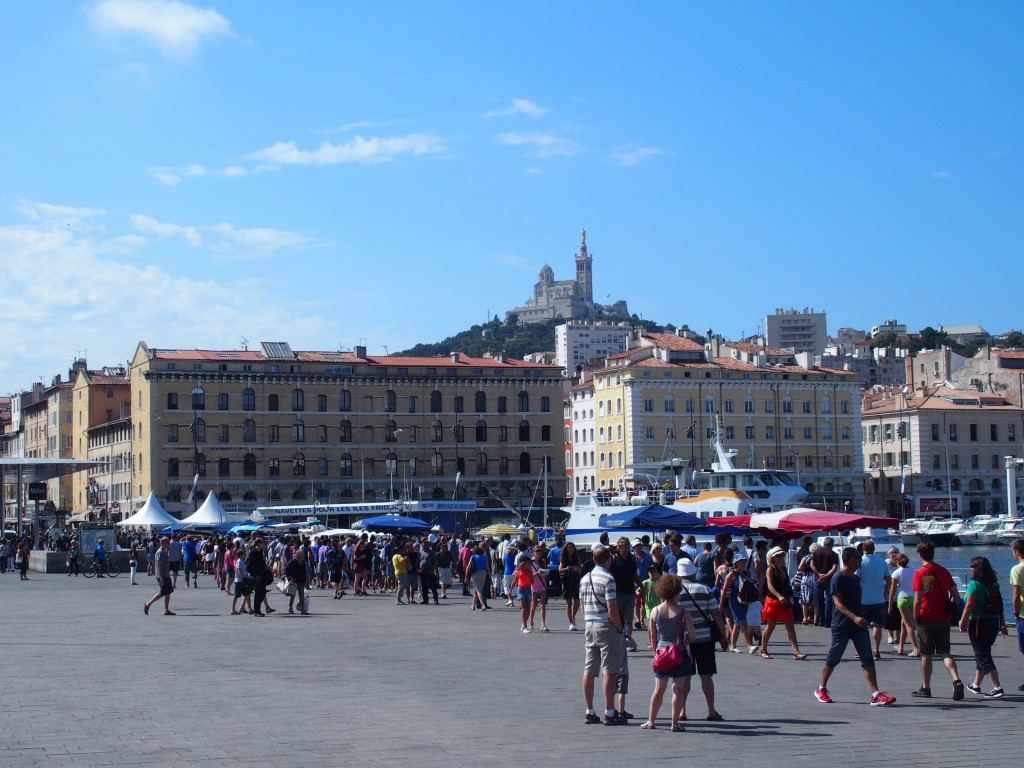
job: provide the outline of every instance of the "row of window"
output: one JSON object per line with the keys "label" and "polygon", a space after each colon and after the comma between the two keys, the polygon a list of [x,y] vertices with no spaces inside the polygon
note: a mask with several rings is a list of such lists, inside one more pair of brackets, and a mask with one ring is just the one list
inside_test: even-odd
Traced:
{"label": "row of window", "polygon": [[[446,430],[441,421],[435,419],[429,428],[430,442],[445,442],[445,432],[451,433],[455,442],[465,442],[465,429],[460,422]],[[419,427],[414,426],[401,428],[392,420],[388,420],[383,427],[385,442],[398,442],[398,435],[403,432],[408,433],[408,442],[415,443],[419,441]],[[204,419],[197,417],[186,427],[191,435],[189,439],[199,443],[207,441],[207,426]],[[242,425],[242,442],[255,444],[257,426],[254,420],[246,419]],[[306,430],[304,422],[297,418],[291,426],[291,442],[300,443],[306,441]],[[344,419],[338,425],[338,442],[353,442],[353,430],[351,421]],[[531,426],[528,420],[522,418],[516,428],[519,442],[530,442]],[[474,426],[475,442],[488,442],[488,425],[482,418]],[[265,426],[268,443],[280,442],[281,426],[272,424]],[[178,424],[168,424],[168,443],[178,443],[182,435]],[[217,426],[218,442],[230,442],[230,424]],[[326,443],[329,438],[327,425],[315,426],[317,442]],[[540,441],[551,442],[551,425],[540,425]],[[506,425],[497,426],[497,442],[507,442],[509,431]],[[365,442],[374,442],[374,425],[367,425],[363,428]]]}
{"label": "row of window", "polygon": [[[398,397],[393,390],[387,390],[381,395],[363,395],[364,399],[371,401],[369,411],[373,410],[373,400],[382,400],[384,412],[398,412]],[[203,388],[196,386],[191,392],[191,410],[206,410],[206,394]],[[304,391],[299,387],[291,392],[291,411],[304,411],[306,400]],[[241,394],[242,410],[256,410],[256,395],[254,389],[246,387]],[[352,411],[352,393],[344,388],[337,397],[338,410],[342,412]],[[473,399],[475,413],[488,413],[487,394],[477,390]],[[429,397],[431,413],[443,413],[443,394],[435,389]],[[517,411],[524,413],[530,411],[530,395],[522,390],[516,397]],[[267,411],[280,411],[280,396],[272,393],[267,395]],[[230,394],[218,393],[217,398],[217,410],[230,410]],[[179,406],[179,393],[169,392],[167,396],[167,410],[177,410]],[[465,412],[464,396],[457,395],[452,397],[453,411],[457,413]],[[328,411],[328,395],[320,393],[317,397],[317,411],[324,412]],[[418,413],[418,396],[407,396],[406,401],[408,413]],[[508,398],[499,395],[496,399],[497,413],[508,413]],[[551,412],[551,398],[543,395],[540,399],[540,412]]]}
{"label": "row of window", "polygon": [[[910,451],[899,452],[871,453],[869,457],[868,469],[874,469],[911,466]],[[1003,466],[1003,457],[998,454],[990,454],[990,469],[999,471]],[[984,458],[977,454],[972,454],[969,458],[970,469],[980,469]],[[949,469],[956,470],[960,469],[960,458],[958,453],[949,453]],[[942,454],[933,454],[931,465],[932,470],[942,470]]]}
{"label": "row of window", "polygon": [[[891,442],[909,437],[909,426],[907,422],[899,422],[898,424],[870,425],[867,431],[867,438],[870,443],[878,443],[880,438],[886,442]],[[981,430],[978,424],[968,424],[968,441],[973,442],[979,442]],[[942,432],[940,423],[931,423],[930,428],[930,437],[933,442],[938,442],[942,440]],[[948,427],[948,442],[958,442],[959,429],[957,423],[950,423]],[[1000,442],[999,434],[1000,430],[998,424],[989,424],[989,442]],[[1016,438],[1015,424],[1009,422],[1006,426],[1007,442],[1015,442]]]}
{"label": "row of window", "polygon": [[[612,415],[612,400],[598,401],[598,415]],[[663,399],[663,412],[669,413],[676,412],[676,400],[671,395]],[[743,413],[756,413],[755,399],[749,395],[743,402]],[[704,413],[717,413],[715,398],[707,398],[704,402]],[[828,414],[832,412],[832,405],[828,396],[821,399],[820,414]],[[683,401],[683,411],[687,413],[695,413],[695,401],[691,398]],[[782,413],[794,413],[792,400],[787,397],[782,402]],[[643,399],[643,408],[644,412],[655,412],[655,403],[653,399]],[[734,413],[734,400],[727,399],[722,402],[724,413]],[[763,400],[763,413],[774,413],[774,400]],[[813,401],[802,401],[802,413],[812,414]],[[849,414],[849,401],[840,401],[840,413]],[[618,397],[615,401],[615,414],[622,414],[622,400]],[[577,411],[572,415],[577,419]]]}
{"label": "row of window", "polygon": [[[458,457],[453,468],[441,451],[434,451],[427,462],[412,457],[401,462],[395,453],[389,453],[383,461],[370,457],[362,458],[359,462],[360,474],[365,477],[383,476],[388,477],[398,475],[400,463],[402,477],[413,477],[421,475],[428,464],[433,475],[441,475],[466,472],[467,461],[466,457]],[[468,459],[475,464],[475,474],[482,476],[489,474],[492,466],[496,466],[498,474],[507,475],[516,463],[508,457],[490,458],[483,451]],[[348,453],[343,453],[337,462],[340,476],[353,476],[357,461]],[[242,459],[242,477],[257,477],[257,460],[254,454],[248,452]],[[304,454],[298,452],[290,459],[292,476],[306,476],[306,460]],[[519,453],[517,463],[519,474],[533,474],[533,459],[528,451]],[[198,454],[192,466],[192,474],[198,474],[201,478],[207,476],[207,458],[202,454]],[[167,477],[172,478],[181,477],[182,461],[175,457],[167,460]],[[227,458],[219,458],[216,463],[218,477],[225,478],[231,476],[232,460]],[[268,476],[280,476],[282,461],[276,457],[266,460]],[[329,477],[330,461],[324,457],[317,460],[317,475]],[[551,468],[550,457],[545,457],[549,471]],[[378,468],[383,471],[378,475]]]}

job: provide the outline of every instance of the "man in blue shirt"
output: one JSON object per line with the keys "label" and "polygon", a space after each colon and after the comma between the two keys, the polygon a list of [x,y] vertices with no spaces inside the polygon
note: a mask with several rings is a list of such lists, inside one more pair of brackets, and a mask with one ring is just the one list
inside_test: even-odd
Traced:
{"label": "man in blue shirt", "polygon": [[861,588],[862,615],[868,620],[870,626],[874,659],[880,659],[880,644],[887,611],[887,595],[891,580],[887,564],[883,558],[875,554],[875,543],[869,538],[861,544],[862,558],[860,568],[857,572]]}
{"label": "man in blue shirt", "polygon": [[96,566],[97,578],[105,578],[104,573],[106,557],[103,540],[98,538],[94,553],[94,559]]}
{"label": "man in blue shirt", "polygon": [[830,592],[834,610],[831,623],[832,641],[822,672],[820,686],[814,691],[815,698],[821,703],[833,703],[827,688],[828,680],[841,659],[849,642],[853,641],[872,693],[870,701],[870,706],[888,706],[894,702],[895,698],[878,689],[875,667],[871,652],[870,639],[867,629],[869,622],[862,614],[861,586],[856,573],[861,564],[861,554],[854,547],[846,547],[842,553],[842,570],[837,571],[831,579]]}

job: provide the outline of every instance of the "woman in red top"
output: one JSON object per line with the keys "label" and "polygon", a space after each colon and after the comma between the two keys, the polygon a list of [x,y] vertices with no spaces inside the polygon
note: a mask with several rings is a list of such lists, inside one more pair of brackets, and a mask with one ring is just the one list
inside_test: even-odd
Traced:
{"label": "woman in red top", "polygon": [[516,566],[513,575],[513,584],[516,589],[516,596],[520,604],[522,632],[527,633],[531,632],[527,625],[532,601],[532,589],[534,577],[534,569],[529,557],[526,553],[520,553],[516,559]]}

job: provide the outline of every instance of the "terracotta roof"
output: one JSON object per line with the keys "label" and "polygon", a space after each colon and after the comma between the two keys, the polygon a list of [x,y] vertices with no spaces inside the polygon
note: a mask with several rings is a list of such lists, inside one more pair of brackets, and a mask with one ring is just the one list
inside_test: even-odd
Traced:
{"label": "terracotta roof", "polygon": [[651,332],[644,334],[643,338],[648,339],[658,346],[666,350],[685,351],[704,352],[704,345],[687,338],[678,336],[674,334],[665,332]]}
{"label": "terracotta roof", "polygon": [[[355,363],[365,361],[372,365],[389,366],[457,367],[528,368],[560,369],[557,365],[534,363],[515,358],[506,358],[503,363],[492,357],[470,357],[460,353],[459,362],[453,362],[449,356],[418,357],[406,356],[368,356],[360,359],[351,351],[296,351],[293,358],[296,362]],[[158,359],[218,362],[264,362],[269,360],[278,361],[283,358],[268,358],[259,350],[224,351],[187,349],[172,350],[152,349],[153,357]]]}
{"label": "terracotta roof", "polygon": [[[986,393],[951,389],[942,387],[937,387],[924,394],[917,392],[907,396],[905,410],[948,410],[971,409],[1009,411],[1021,410],[1003,398]],[[874,394],[863,398],[862,403],[864,415],[883,413],[900,410],[901,400],[899,395],[885,396],[881,394]],[[945,398],[955,398],[961,402],[952,402]]]}
{"label": "terracotta roof", "polygon": [[767,355],[774,356],[792,356],[792,352],[778,348],[768,346],[762,347],[753,343],[738,341],[723,342],[723,346],[734,348],[747,354],[755,354],[763,350]]}
{"label": "terracotta roof", "polygon": [[129,379],[124,376],[116,376],[106,375],[100,372],[90,372],[89,377],[90,383],[96,385],[130,385]]}
{"label": "terracotta roof", "polygon": [[1006,350],[992,349],[993,354],[999,357],[1010,359],[1024,359],[1024,350]]}

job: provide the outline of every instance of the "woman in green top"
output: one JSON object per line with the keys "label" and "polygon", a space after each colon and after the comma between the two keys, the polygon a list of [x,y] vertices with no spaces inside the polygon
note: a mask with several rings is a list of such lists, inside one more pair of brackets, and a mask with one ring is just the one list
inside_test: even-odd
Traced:
{"label": "woman in green top", "polygon": [[967,631],[975,655],[976,667],[974,682],[967,685],[968,690],[982,696],[980,685],[985,675],[989,676],[994,687],[986,696],[990,698],[1001,698],[1004,694],[990,650],[1000,632],[1006,638],[1008,630],[1003,617],[1003,605],[996,575],[988,559],[984,557],[976,557],[971,560],[971,579],[966,590],[966,602],[959,626],[960,632]]}

